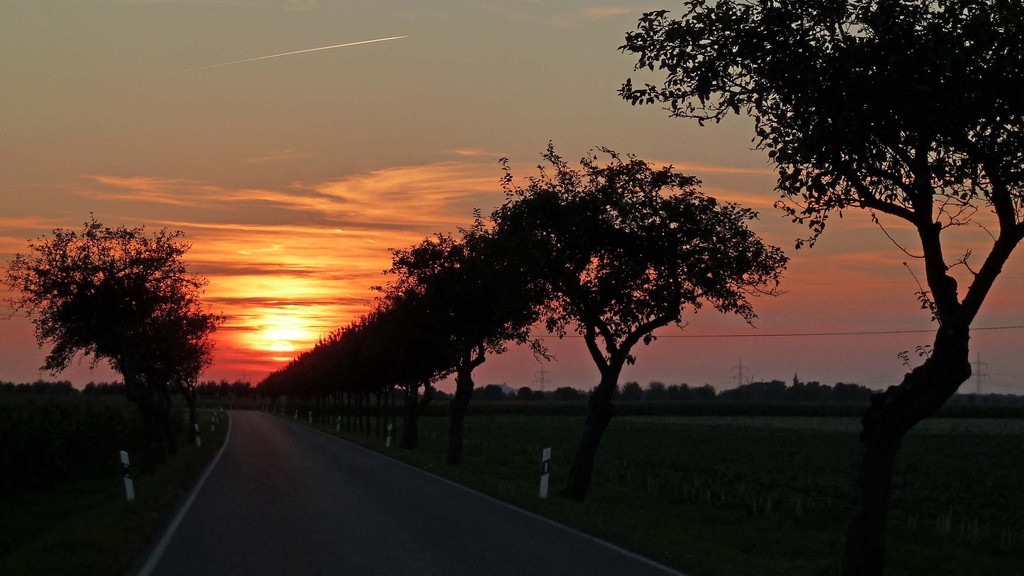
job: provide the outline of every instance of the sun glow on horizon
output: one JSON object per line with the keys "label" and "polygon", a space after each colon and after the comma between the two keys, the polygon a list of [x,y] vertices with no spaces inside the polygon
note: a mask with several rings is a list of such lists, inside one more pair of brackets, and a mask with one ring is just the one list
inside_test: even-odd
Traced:
{"label": "sun glow on horizon", "polygon": [[276,313],[270,313],[245,326],[240,326],[241,333],[233,336],[230,346],[243,355],[249,357],[249,362],[254,360],[271,368],[275,365],[280,366],[292,360],[299,351],[311,348],[319,336],[318,330],[312,323],[308,323],[300,316],[286,316]]}
{"label": "sun glow on horizon", "polygon": [[275,341],[270,345],[269,350],[275,352],[294,352],[295,350],[294,346],[291,342],[287,341]]}

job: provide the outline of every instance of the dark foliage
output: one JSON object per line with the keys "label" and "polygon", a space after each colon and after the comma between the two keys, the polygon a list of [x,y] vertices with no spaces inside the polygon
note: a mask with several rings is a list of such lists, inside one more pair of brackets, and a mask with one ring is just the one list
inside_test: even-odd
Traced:
{"label": "dark foliage", "polygon": [[721,401],[747,402],[799,402],[827,404],[832,403],[851,403],[863,405],[874,391],[856,384],[837,383],[835,386],[823,385],[818,382],[794,382],[791,386],[780,380],[775,380],[768,382],[754,382],[742,385],[730,390],[724,390],[717,395]]}
{"label": "dark foliage", "polygon": [[55,373],[67,368],[77,356],[91,357],[93,362],[107,361],[123,377],[128,398],[142,409],[146,443],[145,468],[150,469],[176,450],[169,413],[171,392],[194,382],[212,358],[212,334],[222,319],[206,310],[199,301],[206,279],[188,273],[183,257],[190,247],[181,240],[182,233],[163,230],[148,235],[143,228],[108,227],[91,218],[80,231],[60,229],[29,243],[30,253],[16,255],[7,268],[6,282],[15,294],[11,306],[26,313],[34,324],[38,344],[51,346],[43,368]]}
{"label": "dark foliage", "polygon": [[73,394],[77,393],[70,381],[62,381],[50,382],[38,380],[34,382],[17,384],[12,382],[6,382],[0,381],[0,393],[50,394]]}
{"label": "dark foliage", "polygon": [[450,368],[456,373],[456,390],[451,402],[448,463],[456,464],[462,461],[463,421],[474,392],[473,370],[485,361],[488,353],[499,354],[505,351],[508,342],[530,345],[536,354],[544,355],[539,341],[530,337],[529,329],[539,319],[539,309],[546,300],[545,285],[523,274],[510,247],[494,236],[478,215],[471,228],[461,231],[461,238],[439,234],[407,249],[393,251],[393,264],[389,272],[396,278],[386,289],[387,294],[412,292],[428,303],[433,338],[449,348],[454,363]]}
{"label": "dark foliage", "polygon": [[567,387],[557,387],[552,394],[552,400],[557,402],[578,401],[582,400],[586,398],[585,394],[575,388]]}
{"label": "dark foliage", "polygon": [[562,337],[571,329],[581,334],[602,378],[589,399],[590,411],[565,495],[578,499],[585,498],[597,445],[613,413],[612,400],[623,365],[633,362],[632,349],[638,343],[650,344],[655,329],[680,321],[684,310],[696,310],[707,304],[724,313],[736,313],[751,322],[755,316],[749,295],[774,293],[787,260],[778,248],[764,244],[747,226],[756,216],[753,211],[706,196],[699,191],[696,178],[675,172],[671,167],[655,168],[640,159],[601,149],[611,160],[601,165],[595,153],[581,159],[581,170],[572,169],[549,145],[543,156],[552,172],[541,166],[539,175],[527,178],[525,187],[515,184],[506,161],[503,185],[507,200],[492,216],[496,224],[495,236],[517,256],[527,277],[543,280],[551,294],[541,312],[548,330]]}
{"label": "dark foliage", "polygon": [[28,491],[45,491],[73,474],[98,467],[108,469],[110,478],[116,478],[118,469],[117,450],[125,450],[133,454],[139,454],[143,446],[141,414],[122,399],[87,395],[31,391],[29,386],[20,393],[8,394],[0,390],[0,471],[0,495]]}
{"label": "dark foliage", "polygon": [[[769,0],[687,0],[679,20],[662,11],[645,14],[622,49],[637,56],[636,68],[660,71],[662,85],[623,85],[620,95],[634,104],[665,103],[672,115],[702,122],[745,112],[755,120],[756,145],[766,151],[778,169],[779,206],[795,221],[810,226],[812,243],[824,230],[829,216],[853,208],[865,209],[880,226],[883,215],[908,223],[919,237],[926,282],[918,298],[939,325],[930,355],[898,385],[873,398],[863,421],[854,505],[842,568],[845,575],[882,573],[892,471],[901,439],[915,424],[935,413],[971,374],[968,352],[970,327],[998,275],[1024,236],[1024,44],[1024,4],[1016,0],[814,0],[794,3]],[[953,261],[944,253],[943,240],[951,230],[973,225],[990,226],[991,245],[978,264],[970,251]],[[963,292],[953,271],[960,266],[968,282]]]}

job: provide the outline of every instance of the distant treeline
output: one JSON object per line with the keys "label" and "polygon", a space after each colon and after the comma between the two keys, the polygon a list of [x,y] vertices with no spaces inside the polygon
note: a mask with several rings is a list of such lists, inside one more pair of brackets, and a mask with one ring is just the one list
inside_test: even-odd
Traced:
{"label": "distant treeline", "polygon": [[[733,388],[719,391],[710,385],[692,386],[685,383],[667,385],[663,382],[653,381],[644,386],[635,381],[626,382],[617,390],[616,399],[620,402],[670,403],[713,402],[752,404],[776,403],[843,404],[866,405],[871,395],[877,391],[858,384],[838,382],[832,386],[815,381],[803,382],[795,378],[791,384],[779,380],[752,382]],[[561,402],[584,401],[588,396],[588,392],[570,387],[559,387],[552,391],[535,390],[530,387],[512,388],[503,384],[490,384],[473,390],[473,399],[488,402],[515,401],[548,401]],[[956,403],[998,405],[1024,405],[1024,396],[1011,394],[957,394],[950,401]],[[449,394],[439,391],[436,398],[444,400],[451,398]]]}
{"label": "distant treeline", "polygon": [[[733,388],[719,391],[709,384],[692,386],[685,383],[668,385],[659,381],[651,381],[645,387],[634,381],[626,382],[617,390],[616,399],[621,402],[667,403],[720,402],[752,405],[778,403],[841,404],[865,405],[872,393],[879,392],[861,385],[841,382],[830,386],[816,381],[803,382],[795,378],[791,384],[779,380],[752,382]],[[528,386],[513,388],[503,384],[490,384],[473,390],[473,399],[487,402],[522,401],[529,402],[582,402],[588,398],[589,392],[571,387],[560,387],[548,391],[536,390]],[[81,391],[65,380],[51,381],[38,380],[27,383],[0,382],[0,393],[74,394],[124,396],[125,390],[123,382],[88,382]],[[203,399],[247,399],[258,397],[258,390],[247,381],[238,380],[231,382],[223,380],[200,383],[197,387],[197,395]],[[1024,405],[1024,396],[1013,394],[993,394],[957,393],[949,401],[956,404]],[[437,391],[436,400],[449,401],[452,396],[442,391]]]}
{"label": "distant treeline", "polygon": [[229,383],[226,379],[218,381],[212,381],[203,382],[197,385],[196,390],[197,395],[201,398],[211,399],[216,398],[248,398],[256,395],[257,391],[248,381],[237,380]]}
{"label": "distant treeline", "polygon": [[[89,382],[80,390],[74,388],[71,382],[66,380],[52,381],[39,380],[28,383],[19,383],[0,381],[0,393],[82,394],[89,395],[97,395],[124,396],[126,392],[124,382]],[[255,394],[256,390],[246,381],[229,382],[225,380],[204,382],[197,385],[197,395],[202,398],[245,398]]]}
{"label": "distant treeline", "polygon": [[[673,403],[706,401],[748,403],[795,402],[825,404],[866,404],[873,390],[857,384],[838,383],[832,386],[814,382],[803,382],[795,379],[791,385],[779,380],[764,382],[752,382],[730,389],[720,391],[708,384],[693,386],[685,383],[668,385],[659,381],[653,381],[642,387],[637,381],[626,382],[617,390],[616,399],[621,402]],[[581,401],[587,398],[587,392],[569,387],[560,387],[552,391],[538,391],[526,386],[515,390],[504,385],[492,384],[474,390],[474,399],[487,401],[522,400]]]}
{"label": "distant treeline", "polygon": [[19,383],[0,381],[0,392],[13,393],[31,393],[54,394],[74,394],[79,392],[73,387],[70,381],[55,381],[53,382],[38,380],[30,383]]}

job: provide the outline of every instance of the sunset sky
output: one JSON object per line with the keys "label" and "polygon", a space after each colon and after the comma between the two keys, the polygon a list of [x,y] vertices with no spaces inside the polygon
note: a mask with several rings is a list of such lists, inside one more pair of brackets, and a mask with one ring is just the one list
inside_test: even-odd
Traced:
{"label": "sunset sky", "polygon": [[[26,241],[58,227],[78,227],[93,213],[103,223],[181,229],[191,243],[190,269],[210,278],[205,300],[229,319],[217,338],[216,362],[204,377],[257,380],[326,333],[363,313],[390,260],[388,250],[470,222],[474,207],[488,212],[500,202],[498,157],[510,157],[516,176],[532,174],[549,139],[565,158],[579,158],[594,146],[606,146],[695,174],[708,194],[754,207],[762,214],[754,228],[792,257],[780,297],[757,299],[757,329],[709,310],[690,317],[686,330],[662,329],[663,338],[641,351],[621,380],[709,383],[723,389],[736,384],[736,365],[742,360],[745,377],[857,382],[876,388],[898,383],[904,369],[896,353],[931,342],[928,333],[848,336],[772,337],[764,334],[927,330],[933,327],[915,299],[916,283],[904,262],[923,274],[863,213],[845,213],[813,249],[793,250],[794,240],[807,232],[773,208],[775,177],[764,153],[752,149],[752,122],[734,118],[713,127],[670,118],[658,107],[633,108],[615,94],[634,62],[616,49],[644,9],[672,8],[672,3],[611,5],[571,1],[519,1],[115,0],[13,0],[0,9],[0,261],[26,249]],[[971,348],[987,365],[986,391],[1024,393],[1024,330],[975,331]],[[43,359],[26,318],[0,319],[0,380],[33,380]],[[1023,326],[1024,254],[1017,254],[998,282],[975,326]],[[597,374],[579,339],[548,341],[558,360],[545,367],[552,386],[592,387]],[[532,385],[540,366],[528,352],[515,350],[480,367],[478,384]],[[988,238],[982,229],[962,230],[946,250],[953,258]],[[62,375],[77,383],[114,378],[108,369],[83,363]],[[276,54],[398,36],[406,38],[217,66]],[[888,232],[914,246],[909,230],[888,221]],[[757,337],[704,338],[719,333]]]}

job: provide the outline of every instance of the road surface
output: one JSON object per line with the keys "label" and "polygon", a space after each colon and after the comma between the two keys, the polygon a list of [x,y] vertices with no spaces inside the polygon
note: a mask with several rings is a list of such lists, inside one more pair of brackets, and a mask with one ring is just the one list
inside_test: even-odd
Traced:
{"label": "road surface", "polygon": [[142,571],[160,575],[229,574],[303,574],[455,576],[468,575],[663,575],[675,573],[652,563],[344,441],[286,419],[258,412],[234,411],[227,446],[160,553],[154,554]]}

